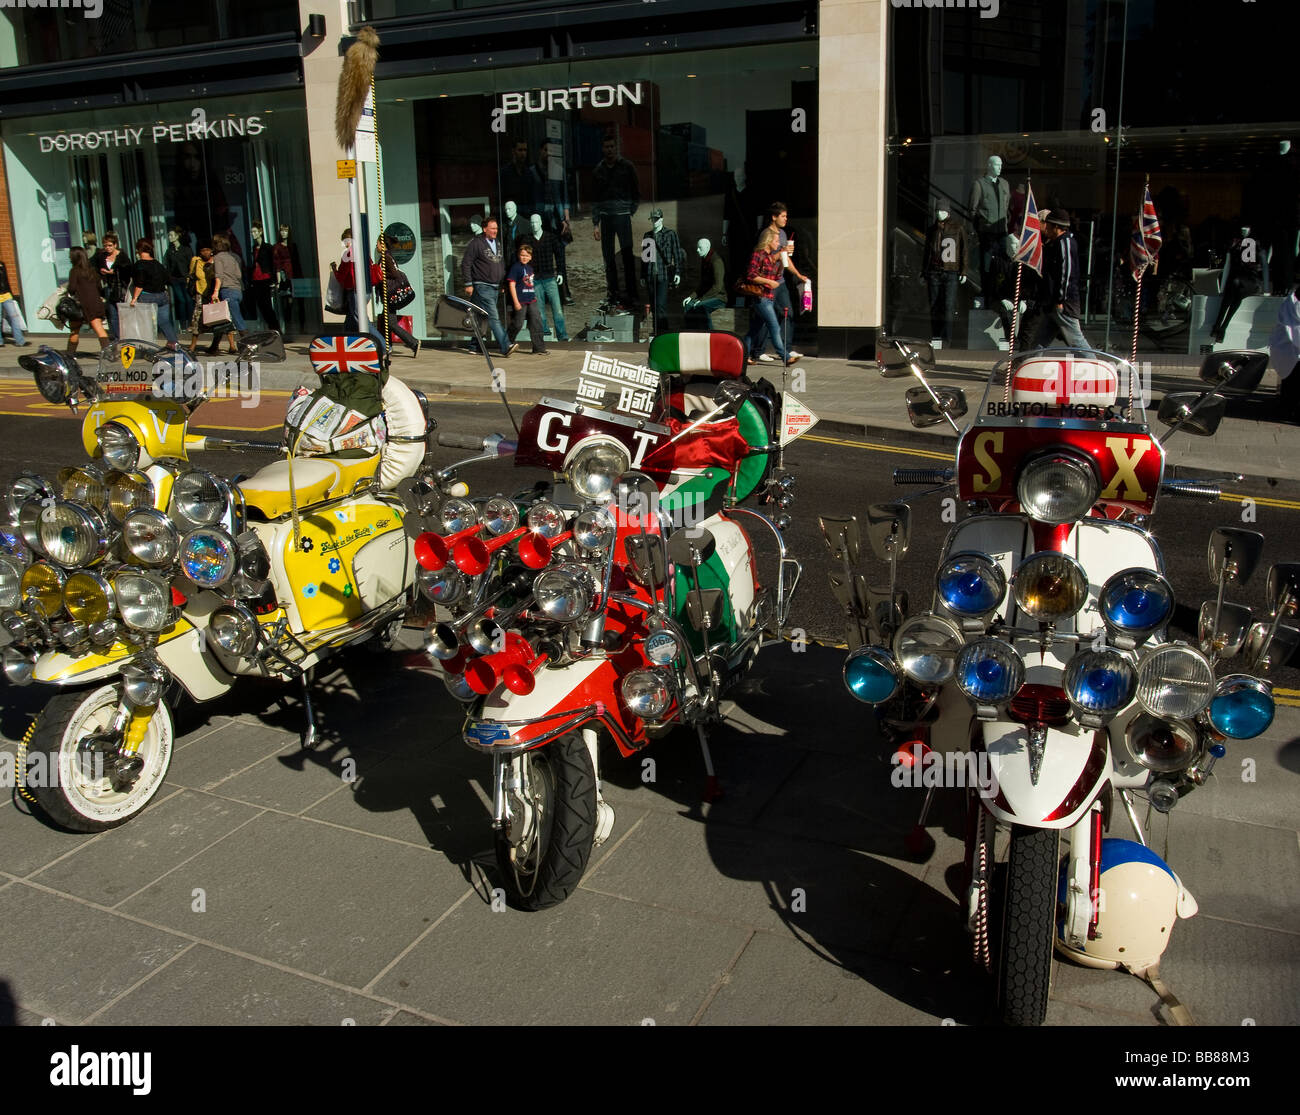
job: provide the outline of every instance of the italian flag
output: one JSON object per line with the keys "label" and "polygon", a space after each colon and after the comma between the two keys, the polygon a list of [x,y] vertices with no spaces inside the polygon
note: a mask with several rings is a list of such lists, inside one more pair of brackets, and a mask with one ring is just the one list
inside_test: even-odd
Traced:
{"label": "italian flag", "polygon": [[650,369],[661,373],[712,374],[721,378],[739,378],[745,370],[745,355],[743,341],[734,334],[723,332],[706,333],[673,333],[656,336],[650,343],[648,358]]}

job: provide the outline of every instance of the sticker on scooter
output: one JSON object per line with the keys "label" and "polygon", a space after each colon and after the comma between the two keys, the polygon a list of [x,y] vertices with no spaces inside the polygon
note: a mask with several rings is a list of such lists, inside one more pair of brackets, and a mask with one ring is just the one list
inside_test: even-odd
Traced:
{"label": "sticker on scooter", "polygon": [[489,746],[508,740],[510,735],[508,728],[501,724],[491,721],[471,722],[464,730],[464,734],[467,741],[471,741],[478,746]]}

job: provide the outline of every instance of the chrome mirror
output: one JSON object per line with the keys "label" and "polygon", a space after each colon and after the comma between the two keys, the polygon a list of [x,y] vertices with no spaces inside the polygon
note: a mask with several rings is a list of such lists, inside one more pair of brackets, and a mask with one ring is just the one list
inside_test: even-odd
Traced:
{"label": "chrome mirror", "polygon": [[960,388],[942,386],[930,389],[923,385],[907,389],[906,402],[909,419],[915,428],[925,428],[947,420],[963,417],[969,411],[964,391]]}
{"label": "chrome mirror", "polygon": [[851,516],[843,518],[823,515],[818,520],[824,538],[831,552],[832,559],[838,561],[846,559],[850,565],[856,565],[860,556],[860,532],[856,518]]}
{"label": "chrome mirror", "polygon": [[1264,351],[1244,350],[1226,350],[1209,354],[1204,359],[1198,376],[1202,381],[1218,389],[1250,393],[1258,386],[1268,365],[1269,353]]}
{"label": "chrome mirror", "polygon": [[1208,567],[1211,581],[1218,584],[1222,578],[1226,583],[1247,584],[1260,561],[1265,538],[1261,533],[1242,529],[1220,527],[1213,530],[1210,535],[1207,552]]}
{"label": "chrome mirror", "polygon": [[1245,643],[1253,617],[1252,610],[1248,607],[1226,601],[1217,606],[1218,619],[1216,624],[1216,601],[1206,601],[1201,606],[1198,622],[1199,646],[1203,653],[1222,659],[1231,658],[1240,653]]}
{"label": "chrome mirror", "polygon": [[1270,568],[1267,580],[1267,594],[1270,610],[1273,615],[1295,616],[1300,609],[1300,563],[1277,563]]}
{"label": "chrome mirror", "polygon": [[1255,673],[1268,673],[1273,666],[1284,666],[1291,660],[1300,644],[1300,629],[1292,627],[1257,623],[1251,629],[1245,645],[1245,653],[1249,669]]}
{"label": "chrome mirror", "polygon": [[1178,392],[1164,395],[1156,414],[1162,423],[1197,436],[1212,436],[1217,430],[1226,412],[1226,400],[1221,396],[1214,395],[1204,396],[1191,392]]}
{"label": "chrome mirror", "polygon": [[900,559],[906,555],[910,539],[911,506],[900,503],[880,503],[869,505],[866,510],[868,538],[872,549],[878,558],[885,561]]}

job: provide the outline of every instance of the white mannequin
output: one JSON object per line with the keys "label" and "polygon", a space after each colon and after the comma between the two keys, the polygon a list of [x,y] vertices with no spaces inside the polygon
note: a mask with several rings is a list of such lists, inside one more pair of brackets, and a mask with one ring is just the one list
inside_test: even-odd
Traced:
{"label": "white mannequin", "polygon": [[[949,211],[943,207],[936,210],[936,218],[939,223],[942,223],[948,219],[949,215]],[[959,285],[964,285],[967,281],[967,276],[964,272],[959,275]]]}
{"label": "white mannequin", "polygon": [[1279,148],[1279,154],[1282,156],[1289,154],[1291,147],[1291,141],[1288,139],[1284,139],[1280,141]]}
{"label": "white mannequin", "polygon": [[509,222],[513,222],[518,214],[518,209],[516,203],[512,200],[505,202],[504,209],[505,218]]}
{"label": "white mannequin", "polygon": [[[657,233],[663,230],[664,226],[664,218],[661,216],[653,220],[653,231]],[[670,285],[674,287],[680,285],[681,279],[680,274],[675,274],[671,280]]]}
{"label": "white mannequin", "polygon": [[[706,238],[702,238],[697,241],[696,249],[698,258],[703,259],[707,257],[712,247],[711,242]],[[688,296],[682,303],[684,310],[688,309],[696,302],[695,298]]]}
{"label": "white mannequin", "polygon": [[475,217],[470,218],[469,225],[473,234],[477,236],[483,234],[483,227],[481,221],[481,217],[476,215]]}
{"label": "white mannequin", "polygon": [[1002,168],[1002,159],[998,156],[994,155],[989,157],[987,164],[987,177],[991,180],[996,181],[1000,176]]}
{"label": "white mannequin", "polygon": [[[543,235],[543,224],[541,215],[534,213],[529,219],[529,225],[533,239],[539,243]],[[563,276],[557,273],[555,276],[557,287],[563,285]],[[509,207],[515,203],[507,203],[507,214],[509,211]]]}

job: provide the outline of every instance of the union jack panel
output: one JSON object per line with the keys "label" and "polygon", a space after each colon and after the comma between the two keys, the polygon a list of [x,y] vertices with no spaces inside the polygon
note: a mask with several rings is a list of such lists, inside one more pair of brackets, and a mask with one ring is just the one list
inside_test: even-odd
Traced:
{"label": "union jack panel", "polygon": [[377,375],[381,372],[381,358],[377,343],[373,337],[356,335],[316,337],[310,345],[309,355],[313,368],[318,375],[341,372],[366,372]]}

